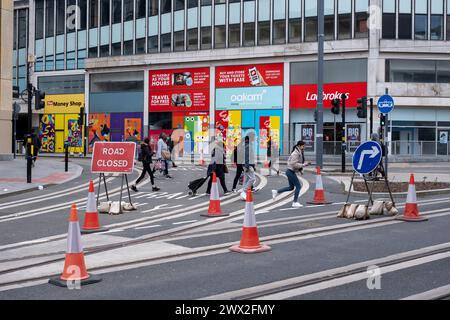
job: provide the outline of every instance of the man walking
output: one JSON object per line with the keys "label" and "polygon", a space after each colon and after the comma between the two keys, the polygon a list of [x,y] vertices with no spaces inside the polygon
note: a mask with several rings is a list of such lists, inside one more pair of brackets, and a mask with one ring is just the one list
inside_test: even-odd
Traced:
{"label": "man walking", "polygon": [[244,149],[244,170],[245,174],[244,181],[243,190],[240,197],[244,200],[246,200],[246,193],[248,188],[252,188],[255,181],[256,181],[255,174],[255,154],[253,145],[254,141],[253,134],[245,136]]}

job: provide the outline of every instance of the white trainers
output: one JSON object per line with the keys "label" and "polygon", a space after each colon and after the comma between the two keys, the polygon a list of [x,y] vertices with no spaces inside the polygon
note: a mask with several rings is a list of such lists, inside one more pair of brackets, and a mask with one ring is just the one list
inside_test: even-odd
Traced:
{"label": "white trainers", "polygon": [[272,199],[274,200],[278,194],[278,191],[276,190],[272,190]]}
{"label": "white trainers", "polygon": [[240,195],[241,199],[244,201],[246,201],[246,193],[244,192],[243,191]]}
{"label": "white trainers", "polygon": [[292,205],[293,208],[299,208],[304,206],[298,202],[294,202]]}

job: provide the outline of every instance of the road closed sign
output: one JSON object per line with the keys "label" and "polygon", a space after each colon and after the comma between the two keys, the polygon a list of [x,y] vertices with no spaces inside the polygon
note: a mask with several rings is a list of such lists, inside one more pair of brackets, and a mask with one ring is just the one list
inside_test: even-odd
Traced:
{"label": "road closed sign", "polygon": [[92,157],[91,168],[92,173],[132,173],[134,166],[134,161],[136,148],[136,144],[133,142],[96,142],[94,145]]}

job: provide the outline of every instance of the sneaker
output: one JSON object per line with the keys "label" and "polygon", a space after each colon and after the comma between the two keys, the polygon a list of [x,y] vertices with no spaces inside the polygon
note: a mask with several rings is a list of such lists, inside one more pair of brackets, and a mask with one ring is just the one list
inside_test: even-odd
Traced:
{"label": "sneaker", "polygon": [[299,208],[304,206],[298,202],[294,202],[292,205],[293,208]]}
{"label": "sneaker", "polygon": [[228,189],[227,191],[224,191],[224,196],[231,193]]}
{"label": "sneaker", "polygon": [[272,190],[272,199],[274,200],[278,194],[278,191],[276,190]]}
{"label": "sneaker", "polygon": [[241,192],[240,196],[243,201],[246,201],[246,193],[245,192]]}
{"label": "sneaker", "polygon": [[232,193],[237,193],[238,192],[237,189],[232,189]]}
{"label": "sneaker", "polygon": [[172,179],[172,177],[171,176],[167,174],[167,175],[164,176],[168,179]]}
{"label": "sneaker", "polygon": [[131,188],[133,191],[138,192],[138,190],[136,186],[134,185],[132,185]]}
{"label": "sneaker", "polygon": [[152,187],[152,191],[158,191],[161,189],[157,187]]}

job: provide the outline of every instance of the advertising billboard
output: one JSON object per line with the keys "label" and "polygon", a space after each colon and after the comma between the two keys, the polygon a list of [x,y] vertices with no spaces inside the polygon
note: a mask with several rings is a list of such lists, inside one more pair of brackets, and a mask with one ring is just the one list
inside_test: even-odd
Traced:
{"label": "advertising billboard", "polygon": [[216,75],[215,84],[216,88],[244,87],[267,86],[283,86],[283,63],[276,63],[274,64],[242,65],[238,66],[228,66],[216,67]]}
{"label": "advertising billboard", "polygon": [[182,69],[154,70],[150,71],[149,88],[149,112],[163,112],[174,111],[174,112],[195,110],[196,111],[209,111],[209,101],[210,73],[209,68],[190,68]]}

